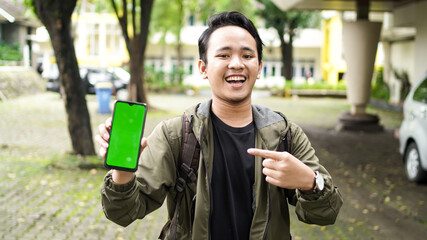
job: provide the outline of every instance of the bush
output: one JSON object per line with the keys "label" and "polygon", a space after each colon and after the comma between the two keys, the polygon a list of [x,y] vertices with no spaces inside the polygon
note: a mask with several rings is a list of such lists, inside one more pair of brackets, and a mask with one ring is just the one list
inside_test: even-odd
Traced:
{"label": "bush", "polygon": [[383,77],[383,68],[381,67],[377,69],[375,75],[375,79],[372,84],[371,93],[371,97],[375,99],[379,99],[381,100],[388,101],[390,98],[390,90],[387,84],[384,82]]}
{"label": "bush", "polygon": [[23,57],[23,55],[20,49],[19,44],[10,44],[3,42],[1,42],[0,45],[0,60],[9,61],[21,61]]}
{"label": "bush", "polygon": [[166,73],[163,71],[159,71],[155,70],[152,66],[146,66],[145,71],[145,83],[147,84],[148,90],[157,92],[164,91],[183,92],[185,87],[182,82],[183,72],[175,71],[171,73]]}
{"label": "bush", "polygon": [[302,84],[294,84],[291,80],[287,80],[286,83],[286,87],[290,87],[292,89],[318,89],[337,90],[346,90],[346,85],[345,81],[341,81],[336,84],[329,84],[323,81],[313,83],[313,84],[304,83]]}
{"label": "bush", "polygon": [[166,79],[165,78],[166,74],[162,71],[157,71],[152,67],[146,67],[145,70],[145,82],[148,86],[150,88],[165,88],[167,85]]}

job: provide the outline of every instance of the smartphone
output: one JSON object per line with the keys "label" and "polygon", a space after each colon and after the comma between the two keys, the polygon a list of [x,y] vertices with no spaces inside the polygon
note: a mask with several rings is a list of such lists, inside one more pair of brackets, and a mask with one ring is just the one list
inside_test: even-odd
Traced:
{"label": "smartphone", "polygon": [[111,130],[110,132],[109,147],[108,147],[105,159],[105,167],[109,169],[115,169],[132,172],[135,172],[137,169],[142,137],[145,123],[147,108],[146,104],[127,101],[122,101],[118,100],[115,104],[113,113]]}

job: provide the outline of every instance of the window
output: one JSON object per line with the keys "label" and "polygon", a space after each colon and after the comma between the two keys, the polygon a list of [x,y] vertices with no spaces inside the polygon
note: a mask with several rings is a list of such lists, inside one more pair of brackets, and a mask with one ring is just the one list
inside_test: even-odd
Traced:
{"label": "window", "polygon": [[189,24],[190,26],[194,26],[195,20],[194,15],[191,15],[189,18]]}
{"label": "window", "polygon": [[88,30],[87,30],[89,34],[88,35],[87,47],[89,51],[89,55],[95,56],[99,55],[99,24],[92,24],[88,25]]}
{"label": "window", "polygon": [[106,45],[107,49],[106,49],[109,54],[114,54],[119,55],[120,53],[120,39],[122,35],[120,27],[118,24],[106,24]]}
{"label": "window", "polygon": [[418,87],[415,91],[413,96],[413,100],[421,102],[427,103],[427,78],[423,80],[423,81]]}

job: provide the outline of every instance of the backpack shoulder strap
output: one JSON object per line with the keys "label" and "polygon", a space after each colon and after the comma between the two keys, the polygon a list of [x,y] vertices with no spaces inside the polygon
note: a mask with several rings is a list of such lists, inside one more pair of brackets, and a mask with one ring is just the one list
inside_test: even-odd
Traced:
{"label": "backpack shoulder strap", "polygon": [[[292,149],[291,148],[292,138],[291,133],[291,129],[289,126],[289,128],[285,135],[283,139],[280,140],[279,145],[277,148],[277,151],[286,151],[290,153],[291,153]],[[275,112],[278,114],[284,119],[286,119],[284,115],[280,112]]]}
{"label": "backpack shoulder strap", "polygon": [[178,216],[185,188],[187,183],[197,182],[197,173],[199,164],[200,150],[200,145],[198,142],[192,129],[192,115],[190,119],[187,118],[186,114],[182,114],[182,131],[181,148],[180,153],[177,164],[178,174],[176,181],[175,187],[177,191],[176,198],[176,204],[174,213],[173,218],[168,220],[168,221],[162,229],[160,234],[159,239],[164,239],[169,228],[170,228],[170,239],[176,239],[177,227]]}
{"label": "backpack shoulder strap", "polygon": [[[284,151],[288,152],[292,154],[292,150],[291,146],[292,142],[292,134],[290,126],[282,140],[280,140],[279,145],[277,148],[277,151]],[[295,205],[296,203],[296,193],[295,189],[290,189],[282,188],[282,189],[284,196],[290,204]],[[282,113],[278,112],[276,112],[280,115],[285,119],[284,115]]]}
{"label": "backpack shoulder strap", "polygon": [[286,133],[285,137],[282,142],[284,146],[284,151],[286,151],[290,153],[291,153],[292,149],[291,148],[292,138],[291,133],[291,129],[290,127]]}
{"label": "backpack shoulder strap", "polygon": [[197,179],[197,174],[199,162],[200,152],[200,146],[192,129],[192,115],[190,120],[187,118],[186,114],[182,114],[182,134],[181,149],[180,156],[178,161],[178,165],[180,169],[179,172],[180,177],[186,178],[186,182],[195,182]]}

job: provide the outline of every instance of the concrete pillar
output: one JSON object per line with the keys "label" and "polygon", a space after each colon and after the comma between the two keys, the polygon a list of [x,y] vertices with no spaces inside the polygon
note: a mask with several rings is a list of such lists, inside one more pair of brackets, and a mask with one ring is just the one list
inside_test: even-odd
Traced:
{"label": "concrete pillar", "polygon": [[347,64],[347,71],[345,77],[348,89],[347,93],[348,99],[351,105],[351,113],[354,114],[365,113],[365,108],[369,102],[370,96],[371,83],[374,67],[376,52],[381,30],[381,23],[376,23],[365,20],[361,20],[356,22],[344,22],[343,31],[343,39],[344,57]]}
{"label": "concrete pillar", "polygon": [[339,118],[339,122],[337,128],[341,130],[365,130],[370,131],[383,129],[378,125],[379,120],[377,116],[366,114],[365,110],[370,100],[371,81],[373,75],[374,65],[381,28],[381,23],[371,22],[365,19],[362,19],[355,22],[343,22],[343,43],[344,57],[347,64],[347,71],[344,77],[347,82],[347,98],[351,106],[350,112],[343,113]]}
{"label": "concrete pillar", "polygon": [[415,50],[414,73],[414,77],[415,78],[411,79],[412,86],[423,79],[427,76],[427,69],[426,65],[427,57],[427,25],[426,27],[427,16],[426,12],[427,8],[427,1],[418,1],[416,7],[416,25]]}
{"label": "concrete pillar", "polygon": [[107,38],[106,23],[104,22],[100,22],[99,25],[99,30],[98,34],[99,38],[98,40],[99,48],[99,65],[102,67],[107,67],[108,65],[108,60],[106,55],[107,53],[106,49],[108,48],[106,46]]}

